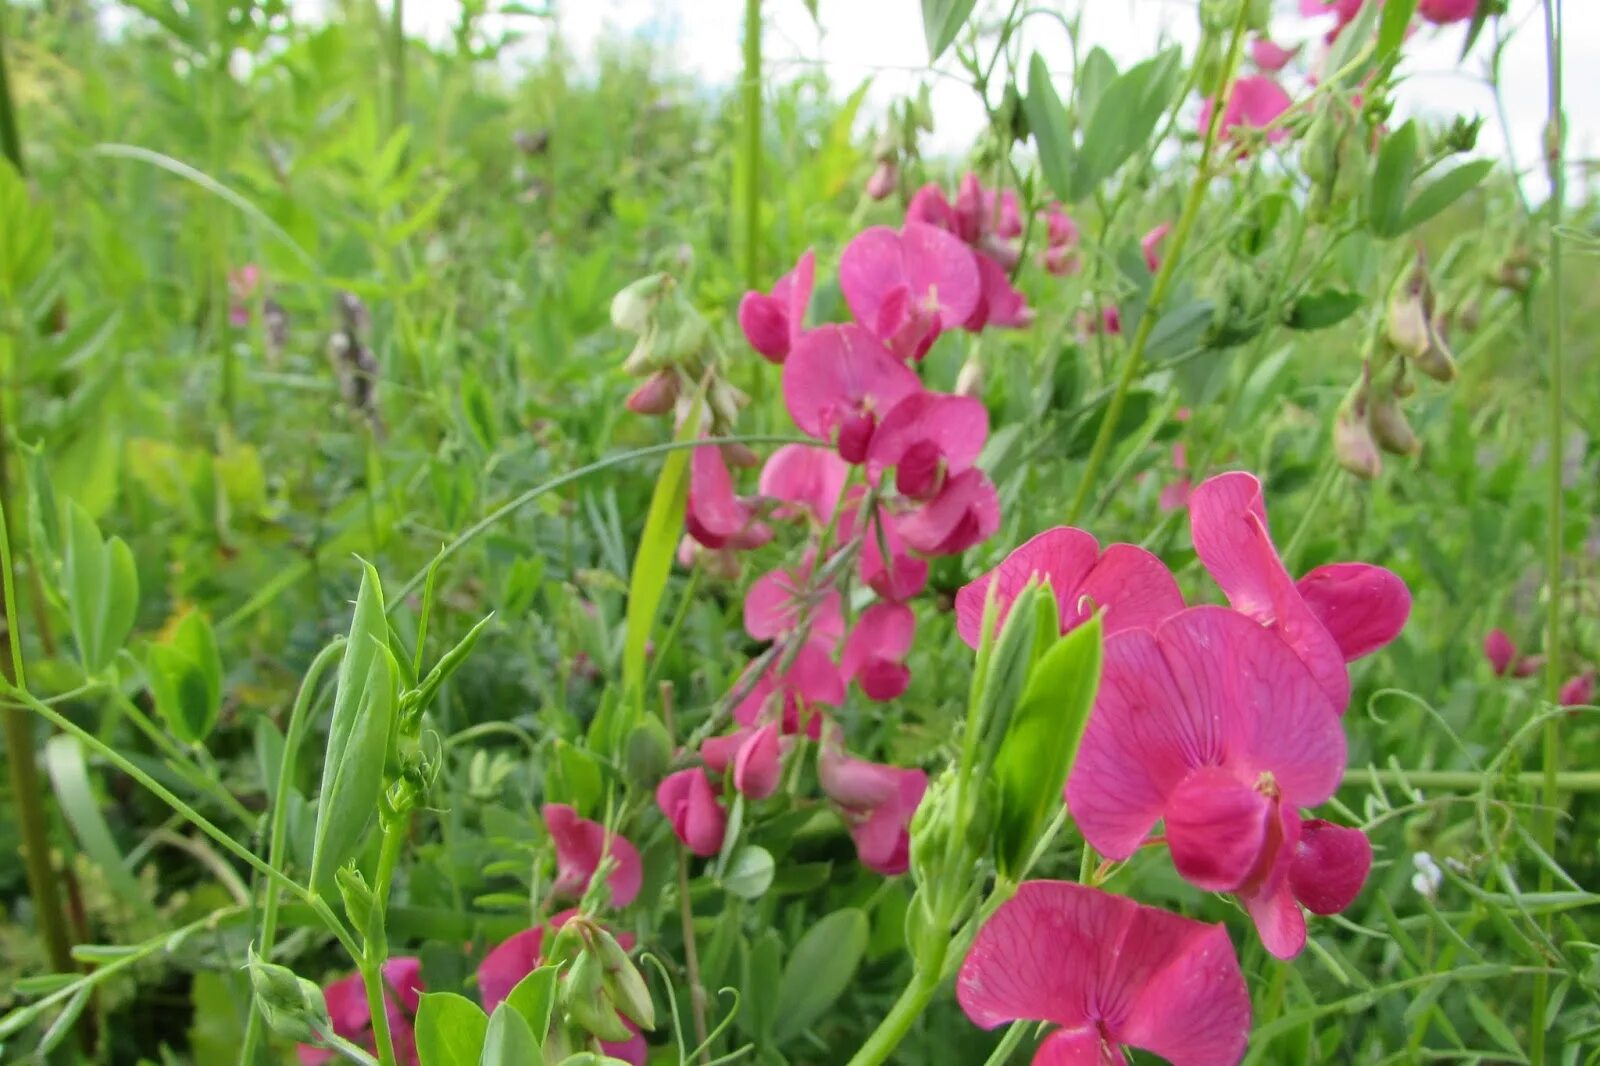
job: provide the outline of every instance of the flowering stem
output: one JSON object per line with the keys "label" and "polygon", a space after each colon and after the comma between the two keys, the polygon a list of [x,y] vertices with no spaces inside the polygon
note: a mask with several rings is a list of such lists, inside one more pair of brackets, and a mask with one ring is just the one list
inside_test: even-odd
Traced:
{"label": "flowering stem", "polygon": [[746,287],[753,289],[759,287],[759,226],[760,204],[762,97],[761,0],[746,0],[743,47],[743,139],[741,155],[743,186],[743,271]]}
{"label": "flowering stem", "polygon": [[[1546,578],[1547,611],[1545,696],[1551,704],[1559,702],[1562,662],[1561,650],[1563,542],[1563,364],[1564,296],[1561,228],[1565,193],[1564,159],[1565,123],[1562,94],[1561,0],[1544,0],[1543,7],[1547,56],[1549,109],[1546,132],[1546,157],[1550,187],[1548,212],[1549,242],[1550,347],[1547,425],[1549,458]],[[1554,852],[1558,814],[1560,749],[1559,725],[1553,717],[1544,722],[1542,745],[1542,811],[1537,835],[1547,855]],[[1544,1063],[1549,977],[1544,972],[1535,975],[1529,1020],[1530,1062]],[[1550,891],[1554,878],[1547,864],[1540,864],[1539,890]],[[1546,936],[1550,935],[1552,919],[1546,915],[1544,922]]]}
{"label": "flowering stem", "polygon": [[385,981],[382,968],[388,956],[387,939],[385,930],[387,902],[395,871],[411,822],[411,811],[390,812],[386,802],[383,814],[383,833],[378,864],[372,889],[373,895],[372,911],[364,937],[363,950],[359,968],[364,982],[378,1056],[381,1066],[396,1066],[392,1035],[389,1028]]}
{"label": "flowering stem", "polygon": [[939,986],[946,944],[939,947],[927,968],[919,968],[911,981],[869,1038],[849,1061],[848,1066],[876,1066],[887,1061],[925,1009]]}
{"label": "flowering stem", "polygon": [[1171,289],[1181,254],[1197,222],[1210,181],[1212,155],[1219,138],[1225,108],[1222,102],[1232,85],[1240,60],[1251,4],[1240,4],[1218,90],[1218,105],[1214,106],[1207,127],[1199,165],[1169,247],[1154,280],[1148,302],[1140,319],[1112,396],[1095,437],[1091,451],[1066,517],[1066,524],[1071,525],[1077,521],[1090,497],[1099,471],[1105,460],[1129,391],[1141,368],[1144,351]]}

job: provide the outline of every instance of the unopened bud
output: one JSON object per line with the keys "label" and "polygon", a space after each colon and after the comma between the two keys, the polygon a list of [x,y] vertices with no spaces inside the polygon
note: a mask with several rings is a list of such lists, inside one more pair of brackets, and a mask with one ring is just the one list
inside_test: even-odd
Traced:
{"label": "unopened bud", "polygon": [[898,181],[898,167],[892,159],[885,159],[880,161],[866,183],[865,192],[870,199],[880,201],[892,194]]}
{"label": "unopened bud", "polygon": [[1357,405],[1347,405],[1336,417],[1333,429],[1333,444],[1335,456],[1341,467],[1358,477],[1369,480],[1376,478],[1381,471],[1381,459],[1366,417]]}
{"label": "unopened bud", "polygon": [[679,396],[679,379],[676,370],[668,367],[653,374],[628,396],[625,404],[629,410],[642,415],[661,415],[671,411]]}
{"label": "unopened bud", "polygon": [[984,370],[982,361],[974,355],[966,361],[959,372],[954,391],[957,395],[977,399],[982,399],[984,384]]}
{"label": "unopened bud", "polygon": [[743,443],[734,442],[721,445],[720,450],[724,460],[729,466],[747,469],[753,469],[761,465],[761,459],[753,450]]}
{"label": "unopened bud", "polygon": [[716,378],[711,381],[708,391],[707,401],[718,424],[731,426],[737,421],[739,409],[748,403],[748,398],[739,390],[721,378]]}
{"label": "unopened bud", "polygon": [[272,1032],[286,1039],[304,1043],[318,1043],[333,1030],[322,990],[310,981],[299,977],[286,967],[262,960],[250,946],[247,950],[247,965],[255,1004],[265,1022]]}
{"label": "unopened bud", "polygon": [[1437,320],[1428,323],[1427,334],[1429,343],[1424,351],[1412,360],[1419,370],[1438,381],[1448,383],[1454,380],[1457,375],[1456,364],[1439,327]]}
{"label": "unopened bud", "polygon": [[616,1008],[644,1030],[655,1029],[655,1007],[646,982],[631,959],[612,935],[603,928],[596,927],[590,943],[605,972],[605,987]]}
{"label": "unopened bud", "polygon": [[336,884],[347,913],[354,927],[359,930],[367,930],[374,902],[374,897],[363,876],[354,865],[341,867],[335,871]]}
{"label": "unopened bud", "polygon": [[584,950],[577,957],[561,986],[561,997],[568,1016],[574,1023],[603,1040],[622,1041],[630,1038],[631,1034],[612,1002],[607,988],[604,968],[596,956]]}
{"label": "unopened bud", "polygon": [[1405,357],[1413,359],[1421,357],[1430,346],[1430,328],[1421,292],[1404,282],[1390,298],[1385,323],[1385,333],[1389,343]]}
{"label": "unopened bud", "polygon": [[670,277],[662,272],[635,281],[617,293],[611,304],[611,320],[617,328],[635,334],[642,333],[648,325],[652,308],[671,281]]}
{"label": "unopened bud", "polygon": [[1383,450],[1399,455],[1415,454],[1420,448],[1419,441],[1404,415],[1396,398],[1392,394],[1373,402],[1368,413],[1369,428],[1376,442]]}

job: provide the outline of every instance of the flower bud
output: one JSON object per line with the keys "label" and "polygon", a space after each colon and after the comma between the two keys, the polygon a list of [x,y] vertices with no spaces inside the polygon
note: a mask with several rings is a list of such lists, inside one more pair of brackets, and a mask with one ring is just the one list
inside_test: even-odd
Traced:
{"label": "flower bud", "polygon": [[1453,357],[1444,339],[1437,319],[1428,322],[1427,334],[1429,342],[1425,350],[1413,360],[1419,370],[1438,381],[1448,384],[1457,377],[1457,369]]}
{"label": "flower bud", "polygon": [[1413,359],[1421,357],[1430,347],[1430,328],[1421,291],[1408,282],[1402,284],[1391,297],[1385,321],[1385,334],[1390,344],[1404,356]]}
{"label": "flower bud", "polygon": [[603,1040],[619,1042],[629,1039],[631,1035],[613,1003],[606,987],[606,974],[603,966],[595,955],[586,950],[579,954],[561,985],[561,1000],[568,1016],[574,1023]]}
{"label": "flower bud", "polygon": [[596,927],[591,940],[591,947],[605,972],[605,986],[611,1000],[621,1012],[643,1029],[651,1030],[655,1029],[655,1008],[645,980],[631,959],[612,935],[605,929]]}
{"label": "flower bud", "polygon": [[1222,33],[1230,30],[1239,17],[1244,0],[1200,0],[1200,16],[1202,27],[1210,33]]}
{"label": "flower bud", "polygon": [[626,406],[632,412],[643,415],[661,415],[671,411],[679,396],[679,378],[675,369],[667,368],[655,372],[627,397]]}
{"label": "flower bud", "polygon": [[749,469],[753,469],[762,465],[761,459],[753,450],[743,443],[731,443],[721,445],[720,449],[724,460],[729,466]]}
{"label": "flower bud", "polygon": [[286,1039],[304,1043],[318,1043],[333,1030],[322,990],[310,981],[299,977],[286,967],[264,961],[255,953],[253,945],[247,949],[247,967],[256,1006],[270,1030],[277,1035]]}
{"label": "flower bud", "polygon": [[1333,444],[1337,461],[1348,472],[1367,480],[1375,478],[1381,471],[1381,459],[1364,413],[1360,408],[1365,405],[1363,400],[1343,408],[1336,417],[1333,432]]}
{"label": "flower bud", "polygon": [[356,930],[367,930],[374,902],[374,897],[363,876],[355,866],[344,866],[335,871],[335,881],[348,916]]}
{"label": "flower bud", "polygon": [[719,424],[732,426],[737,420],[739,409],[748,403],[748,397],[738,389],[720,378],[716,378],[711,381],[708,392],[708,402],[715,418]]}
{"label": "flower bud", "polygon": [[1420,448],[1419,442],[1393,394],[1375,401],[1368,412],[1368,421],[1372,436],[1383,450],[1399,455],[1414,455]]}
{"label": "flower bud", "polygon": [[642,333],[647,327],[652,310],[671,281],[670,277],[662,272],[635,281],[617,293],[612,302],[610,310],[612,323],[619,329],[636,334]]}
{"label": "flower bud", "polygon": [[866,183],[865,190],[867,196],[872,200],[881,201],[892,194],[898,181],[898,168],[893,159],[882,159],[878,164]]}

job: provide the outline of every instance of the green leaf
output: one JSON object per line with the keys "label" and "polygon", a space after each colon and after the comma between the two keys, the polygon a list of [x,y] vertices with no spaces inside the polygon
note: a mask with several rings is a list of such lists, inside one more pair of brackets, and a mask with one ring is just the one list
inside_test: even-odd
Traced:
{"label": "green leaf", "polygon": [[1046,652],[1030,676],[1023,698],[1013,715],[993,768],[1001,802],[997,838],[997,863],[1003,875],[1019,876],[1053,807],[1062,802],[1062,790],[1073,763],[1099,686],[1102,644],[1102,625],[1099,615],[1071,631]]}
{"label": "green leaf", "polygon": [[119,537],[105,542],[89,513],[74,501],[68,504],[66,542],[63,563],[63,579],[71,626],[85,672],[93,677],[107,668],[124,644],[132,628],[137,608],[138,579],[131,551]]}
{"label": "green leaf", "polygon": [[9,161],[0,157],[0,218],[5,219],[5,226],[0,229],[0,295],[8,303],[32,280],[44,270],[52,255],[53,220],[46,204],[33,198],[23,178]]}
{"label": "green leaf", "polygon": [[1085,125],[1085,131],[1073,176],[1071,200],[1078,200],[1090,195],[1100,183],[1111,176],[1150,140],[1161,117],[1176,95],[1180,70],[1181,50],[1171,48],[1116,77],[1099,97]]}
{"label": "green leaf", "polygon": [[1376,59],[1380,64],[1386,62],[1397,53],[1405,39],[1406,33],[1418,4],[1418,0],[1387,0],[1383,7],[1378,36]]}
{"label": "green leaf", "polygon": [[922,0],[923,24],[928,47],[930,64],[936,62],[953,41],[975,6],[976,0]]}
{"label": "green leaf", "polygon": [[1040,165],[1046,180],[1058,198],[1067,199],[1070,194],[1076,151],[1066,110],[1057,93],[1043,58],[1035,52],[1029,64],[1028,91],[1023,103],[1025,113],[1038,149]]}
{"label": "green leaf", "polygon": [[220,714],[222,667],[214,636],[208,622],[199,612],[191,611],[179,622],[169,643],[152,645],[148,650],[147,665],[151,689],[157,710],[175,736],[186,743],[202,743],[214,727]]}
{"label": "green leaf", "polygon": [[1476,160],[1459,165],[1421,189],[1405,209],[1399,223],[1400,231],[1407,232],[1438,215],[1482,182],[1495,167],[1493,160]]}
{"label": "green leaf", "polygon": [[[1090,451],[1101,422],[1109,411],[1109,394],[1068,426],[1061,453],[1063,458],[1073,459],[1085,457]],[[1141,389],[1128,392],[1113,432],[1112,443],[1123,440],[1137,430],[1150,416],[1155,404],[1154,393]]]}
{"label": "green leaf", "polygon": [[1289,311],[1286,324],[1292,329],[1306,331],[1328,328],[1343,321],[1358,310],[1364,302],[1364,296],[1343,289],[1331,288],[1306,294],[1298,299]]}
{"label": "green leaf", "polygon": [[1156,366],[1192,351],[1200,346],[1212,324],[1216,314],[1216,306],[1210,299],[1192,300],[1163,313],[1151,330],[1147,342],[1145,358],[1151,366]]}
{"label": "green leaf", "polygon": [[124,903],[141,912],[149,912],[148,893],[132,874],[101,811],[103,806],[91,786],[81,744],[75,737],[59,733],[46,741],[44,762],[60,809],[85,853],[100,869],[108,885]]}
{"label": "green leaf", "polygon": [[478,1066],[486,1042],[488,1018],[479,1006],[466,998],[452,993],[424,993],[421,997],[415,1021],[415,1038],[420,1066]]}
{"label": "green leaf", "polygon": [[775,1011],[774,1040],[780,1043],[801,1034],[823,1016],[849,985],[863,957],[869,938],[869,923],[865,912],[855,908],[845,908],[827,915],[812,925],[796,944],[781,977]]}
{"label": "green leaf", "polygon": [[756,900],[768,891],[773,881],[775,872],[775,862],[770,852],[757,845],[746,845],[734,854],[722,879],[722,887],[733,895],[746,900]]}
{"label": "green leaf", "polygon": [[[1003,624],[999,624],[986,665],[979,700],[978,722],[983,744],[980,767],[991,765],[1006,731],[1010,714],[1022,696],[1033,665],[1038,635],[1037,618],[1042,586],[1031,580],[1012,601]],[[1053,596],[1048,597],[1052,607],[1055,603]]]}
{"label": "green leaf", "polygon": [[1418,135],[1414,122],[1409,121],[1385,140],[1379,150],[1369,189],[1367,214],[1369,227],[1377,236],[1392,237],[1403,232],[1402,217],[1415,170],[1418,147]]}
{"label": "green leaf", "polygon": [[781,979],[783,939],[774,929],[767,929],[752,943],[741,940],[741,978],[739,985],[743,992],[738,1017],[740,1028],[749,1037],[759,1043],[769,1043],[776,1018],[775,1011]]}
{"label": "green leaf", "polygon": [[518,982],[504,1001],[521,1014],[536,1037],[542,1038],[549,1030],[556,1002],[559,968],[555,966],[539,966]]}
{"label": "green leaf", "polygon": [[541,1062],[543,1054],[540,1042],[535,1036],[527,1020],[510,1003],[502,1002],[489,1019],[479,1062],[480,1066],[525,1066]]}

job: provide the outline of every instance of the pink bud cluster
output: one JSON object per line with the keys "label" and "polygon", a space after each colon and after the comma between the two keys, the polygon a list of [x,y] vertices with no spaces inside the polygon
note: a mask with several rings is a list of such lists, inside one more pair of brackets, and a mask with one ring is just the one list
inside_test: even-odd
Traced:
{"label": "pink bud cluster", "polygon": [[[1522,654],[1504,629],[1496,628],[1486,634],[1483,645],[1484,654],[1495,675],[1503,677],[1508,675],[1519,679],[1534,675],[1544,668],[1547,659],[1541,654]],[[1559,690],[1557,702],[1564,707],[1588,706],[1594,703],[1597,669],[1591,665],[1581,670],[1565,681]]]}

